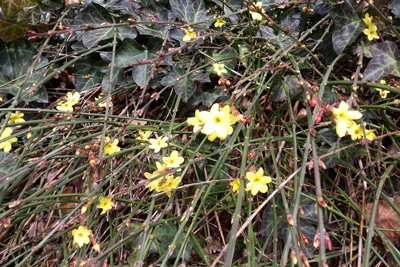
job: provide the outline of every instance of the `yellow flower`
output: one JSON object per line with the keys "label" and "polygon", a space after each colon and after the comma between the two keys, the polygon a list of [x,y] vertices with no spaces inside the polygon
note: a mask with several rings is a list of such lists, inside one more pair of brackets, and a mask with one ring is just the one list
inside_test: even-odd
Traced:
{"label": "yellow flower", "polygon": [[379,36],[377,32],[377,26],[373,23],[371,23],[367,29],[366,27],[363,31],[364,34],[367,35],[369,41],[372,41],[374,39],[379,39]]}
{"label": "yellow flower", "polygon": [[[99,107],[106,108],[107,104],[107,100],[105,99],[104,99],[96,105]],[[102,99],[102,96],[98,96],[100,97],[95,97],[95,100],[96,102],[101,100],[99,99]],[[109,107],[112,107],[113,105],[112,100],[110,97]]]}
{"label": "yellow flower", "polygon": [[211,107],[210,112],[206,111],[202,111],[198,114],[200,121],[206,121],[201,131],[204,134],[208,136],[208,140],[212,142],[217,138],[222,139],[220,140],[225,140],[227,136],[232,134],[233,130],[232,126],[237,122],[236,118],[231,114],[231,108],[227,105],[220,109],[218,102]]}
{"label": "yellow flower", "polygon": [[174,150],[175,151],[172,151],[170,156],[168,157],[163,157],[162,159],[163,163],[165,163],[167,168],[177,168],[184,162],[184,158],[179,156],[178,151]]}
{"label": "yellow flower", "polygon": [[[386,98],[388,93],[390,93],[390,91],[388,90],[383,89],[379,88],[375,88],[379,93],[382,99],[383,97],[383,99]],[[384,80],[380,80],[380,84],[385,85],[386,83],[386,81]]]}
{"label": "yellow flower", "polygon": [[148,141],[148,139],[152,133],[151,131],[146,131],[138,130],[138,134],[137,135],[136,140],[147,141]]}
{"label": "yellow flower", "polygon": [[363,136],[363,131],[362,126],[361,124],[353,123],[351,127],[347,129],[348,132],[351,137],[352,140],[357,140],[362,138]]}
{"label": "yellow flower", "polygon": [[362,20],[368,28],[371,24],[373,20],[373,17],[372,17],[368,15],[370,14],[366,13],[364,18]]}
{"label": "yellow flower", "polygon": [[[25,114],[19,111],[14,112],[16,113],[11,113],[10,118],[8,122],[8,124],[12,124],[24,122],[26,121],[23,119],[24,115]],[[18,127],[18,128],[22,126],[20,125],[16,126]]]}
{"label": "yellow flower", "polygon": [[81,247],[85,244],[87,244],[90,242],[90,238],[89,238],[91,231],[89,230],[84,226],[80,225],[77,229],[72,230],[73,242],[74,243]]}
{"label": "yellow flower", "polygon": [[74,105],[78,103],[79,102],[80,94],[77,92],[73,92],[75,93],[68,92],[67,95],[66,101],[70,103],[72,105]]}
{"label": "yellow flower", "polygon": [[120,147],[118,147],[119,140],[118,139],[114,139],[113,142],[111,142],[110,137],[106,137],[106,144],[104,148],[104,155],[110,155],[120,151]]}
{"label": "yellow flower", "polygon": [[[253,20],[260,20],[260,22],[263,18],[263,17],[260,13],[250,10],[249,9],[249,13],[251,14]],[[257,7],[257,10],[262,10],[260,11],[264,13],[265,11],[262,7],[262,2],[258,2],[254,5]]]}
{"label": "yellow flower", "polygon": [[216,75],[220,76],[224,73],[228,73],[224,66],[224,64],[214,63],[213,65],[214,71],[218,74]]}
{"label": "yellow flower", "polygon": [[194,126],[193,131],[195,133],[199,131],[203,126],[205,122],[206,121],[202,121],[199,117],[199,110],[196,110],[195,113],[195,117],[191,117],[187,119],[188,126],[189,125]]}
{"label": "yellow flower", "polygon": [[57,108],[57,110],[64,111],[73,112],[73,106],[79,102],[80,94],[77,92],[73,92],[75,93],[68,92],[65,100],[55,108]]}
{"label": "yellow flower", "polygon": [[219,17],[214,24],[215,27],[221,27],[225,25],[226,23],[226,22],[223,18]]}
{"label": "yellow flower", "polygon": [[376,129],[372,129],[370,130],[366,130],[365,133],[365,138],[370,141],[374,141],[372,140],[376,137],[375,130]]}
{"label": "yellow flower", "polygon": [[232,186],[232,190],[233,192],[237,192],[239,190],[240,186],[240,179],[238,178],[233,179],[230,183],[231,188]]}
{"label": "yellow flower", "polygon": [[246,185],[245,191],[251,191],[251,193],[254,197],[258,192],[265,193],[268,191],[268,186],[267,184],[271,182],[272,178],[269,176],[264,176],[264,172],[263,168],[260,167],[256,173],[252,172],[248,172],[246,173],[246,177],[249,182]]}
{"label": "yellow flower", "polygon": [[73,112],[73,107],[69,102],[65,102],[60,104],[55,108],[58,110],[62,111]]}
{"label": "yellow flower", "polygon": [[99,203],[100,204],[96,205],[96,208],[102,209],[102,213],[101,211],[100,215],[105,214],[108,210],[112,209],[115,205],[112,201],[112,198],[110,197],[106,197],[100,196],[99,199]]}
{"label": "yellow flower", "polygon": [[[151,179],[155,178],[157,179],[152,180],[149,184],[146,185],[147,188],[150,188],[150,191],[152,191],[157,188],[159,187],[159,185],[164,177],[160,175],[162,175],[162,173],[166,171],[166,164],[161,164],[160,162],[156,162],[156,166],[157,170],[152,173],[146,172],[145,171],[144,175],[147,179]],[[158,177],[160,178],[156,178],[157,177]]]}
{"label": "yellow flower", "polygon": [[149,139],[150,146],[148,147],[151,149],[152,149],[157,153],[163,148],[167,147],[168,145],[167,140],[168,142],[168,137],[161,137],[161,136],[156,139],[153,138]]}
{"label": "yellow flower", "polygon": [[196,32],[194,32],[192,28],[189,27],[188,29],[183,29],[184,33],[185,31],[185,36],[183,37],[183,41],[185,42],[189,42],[191,39],[196,38]]}
{"label": "yellow flower", "polygon": [[339,137],[341,137],[345,136],[347,129],[352,126],[354,120],[360,119],[363,115],[358,111],[353,110],[349,111],[349,106],[346,102],[342,101],[341,102],[338,108],[333,108],[333,115],[335,118],[336,128],[336,132]]}
{"label": "yellow flower", "polygon": [[[2,150],[6,153],[8,153],[10,152],[12,147],[12,143],[16,142],[19,140],[15,137],[12,138],[7,140],[0,143],[0,149],[4,149]],[[0,137],[0,140],[2,140],[12,135],[13,132],[12,128],[8,127],[6,127]]]}
{"label": "yellow flower", "polygon": [[159,192],[165,192],[169,198],[171,195],[171,191],[178,187],[178,186],[181,181],[181,177],[179,176],[175,178],[173,175],[166,175],[168,176],[164,176],[160,184],[156,189]]}

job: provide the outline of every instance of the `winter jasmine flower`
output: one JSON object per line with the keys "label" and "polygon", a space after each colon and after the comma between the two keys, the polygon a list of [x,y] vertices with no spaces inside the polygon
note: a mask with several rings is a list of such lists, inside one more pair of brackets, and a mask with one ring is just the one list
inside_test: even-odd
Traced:
{"label": "winter jasmine flower", "polygon": [[168,157],[163,157],[162,159],[163,163],[165,163],[167,168],[177,168],[184,162],[184,158],[179,156],[179,155],[178,151],[174,150],[175,151],[172,151],[170,156]]}
{"label": "winter jasmine flower", "polygon": [[226,22],[223,18],[219,17],[214,24],[215,27],[221,27],[225,25],[226,23]]}
{"label": "winter jasmine flower", "polygon": [[373,16],[372,18],[367,12],[362,20],[365,24],[368,28],[371,24],[373,20]]}
{"label": "winter jasmine flower", "polygon": [[218,104],[214,104],[211,108],[210,112],[206,111],[201,111],[198,115],[201,121],[206,121],[201,131],[204,134],[208,136],[208,140],[212,142],[217,138],[222,139],[220,140],[225,140],[227,136],[232,134],[233,130],[232,126],[237,122],[236,118],[231,114],[231,108],[227,105],[220,109]]}
{"label": "winter jasmine flower", "polygon": [[365,133],[365,138],[370,141],[374,141],[372,140],[376,137],[375,130],[376,129],[369,129],[371,130],[366,130]]}
{"label": "winter jasmine flower", "polygon": [[179,176],[175,178],[173,175],[168,175],[164,176],[159,185],[156,189],[159,192],[165,192],[169,198],[171,195],[171,191],[177,188],[179,184],[181,181],[181,177]]}
{"label": "winter jasmine flower", "polygon": [[120,147],[118,147],[119,140],[118,139],[114,139],[113,142],[111,142],[110,137],[106,137],[106,144],[104,148],[104,155],[110,155],[116,153],[120,151]]}
{"label": "winter jasmine flower", "polygon": [[237,192],[239,190],[240,186],[240,179],[238,178],[233,179],[230,183],[231,188],[232,186],[232,190],[233,192]]}
{"label": "winter jasmine flower", "polygon": [[149,144],[150,142],[149,148],[152,149],[157,153],[163,148],[167,147],[168,145],[168,137],[161,137],[161,136],[156,139],[153,138],[149,139]]}
{"label": "winter jasmine flower", "polygon": [[[260,20],[260,22],[263,18],[263,16],[261,14],[255,11],[249,10],[249,12],[251,15],[253,20]],[[262,7],[262,2],[257,2],[255,5],[257,9],[256,9],[257,11],[260,10],[264,13],[265,11]]]}
{"label": "winter jasmine flower", "polygon": [[351,110],[350,112],[349,107],[349,106],[346,102],[342,101],[339,106],[338,108],[333,108],[333,110],[332,114],[333,114],[336,125],[336,132],[339,137],[343,137],[346,133],[348,128],[352,126],[354,120],[361,119],[362,115],[359,111]]}
{"label": "winter jasmine flower", "polygon": [[377,26],[373,23],[371,23],[368,27],[363,30],[363,32],[366,36],[367,35],[368,40],[371,41],[374,39],[379,39],[379,36],[377,32]]}
{"label": "winter jasmine flower", "polygon": [[269,176],[264,176],[264,172],[263,168],[260,167],[256,173],[252,172],[247,172],[246,174],[246,178],[249,182],[246,185],[245,191],[251,191],[252,196],[255,196],[258,192],[265,193],[268,191],[268,186],[267,184],[271,182],[272,178]]}
{"label": "winter jasmine flower", "polygon": [[[2,150],[6,153],[8,153],[10,152],[12,147],[12,143],[16,142],[19,140],[15,137],[12,138],[7,140],[0,143],[0,149],[4,149]],[[13,132],[12,128],[8,127],[6,127],[0,137],[0,140],[2,140],[12,135]]]}
{"label": "winter jasmine flower", "polygon": [[80,94],[77,92],[73,92],[75,93],[68,92],[64,102],[63,102],[56,107],[58,109],[56,110],[64,111],[73,112],[73,106],[79,102]]}
{"label": "winter jasmine flower", "polygon": [[137,135],[136,140],[147,141],[148,141],[149,138],[152,133],[151,131],[146,131],[138,130],[138,134]]}
{"label": "winter jasmine flower", "polygon": [[[8,122],[8,124],[14,124],[24,122],[26,121],[23,119],[24,115],[25,114],[19,111],[14,112],[16,113],[11,113],[10,118]],[[18,128],[22,126],[20,125],[16,126],[18,127]]]}
{"label": "winter jasmine flower", "polygon": [[[386,98],[388,93],[390,93],[390,91],[388,90],[383,89],[379,88],[375,88],[379,93],[382,99],[383,97],[383,99]],[[383,85],[387,84],[386,83],[386,81],[384,80],[380,80],[380,82],[379,83]]]}
{"label": "winter jasmine flower", "polygon": [[196,110],[195,113],[195,117],[191,117],[187,119],[188,126],[189,125],[194,126],[193,131],[194,133],[198,132],[202,128],[205,121],[202,121],[199,117],[199,110]]}
{"label": "winter jasmine flower", "polygon": [[183,37],[183,41],[185,42],[189,42],[191,39],[196,38],[196,32],[194,32],[192,28],[189,27],[188,29],[183,29],[184,33],[185,31],[185,36]]}
{"label": "winter jasmine flower", "polygon": [[214,63],[213,65],[214,71],[218,74],[216,75],[220,76],[224,73],[228,73],[224,66],[224,64]]}
{"label": "winter jasmine flower", "polygon": [[112,201],[112,198],[110,197],[106,197],[100,196],[99,199],[99,203],[100,204],[96,205],[96,208],[102,209],[100,215],[105,214],[108,210],[112,209],[115,205]]}
{"label": "winter jasmine flower", "polygon": [[91,231],[89,230],[84,226],[80,225],[77,229],[72,230],[73,242],[74,243],[81,247],[85,244],[87,244],[90,242],[90,238],[89,238]]}
{"label": "winter jasmine flower", "polygon": [[357,140],[362,138],[363,136],[363,131],[362,126],[361,124],[353,123],[351,127],[347,129],[348,132],[351,137],[352,140]]}
{"label": "winter jasmine flower", "polygon": [[[100,101],[97,105],[97,106],[102,108],[106,108],[107,104],[107,100],[106,99],[100,100],[104,97],[101,95],[99,97],[95,97],[95,101],[98,102],[96,101]],[[113,98],[110,98],[109,105],[109,107],[112,107],[113,106],[112,99]]]}

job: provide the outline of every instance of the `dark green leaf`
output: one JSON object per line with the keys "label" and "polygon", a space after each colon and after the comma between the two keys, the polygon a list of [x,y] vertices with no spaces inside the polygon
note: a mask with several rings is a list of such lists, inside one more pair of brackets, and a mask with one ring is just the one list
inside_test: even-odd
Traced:
{"label": "dark green leaf", "polygon": [[177,18],[182,18],[190,24],[202,22],[201,26],[208,26],[213,22],[203,23],[208,19],[212,19],[212,17],[207,15],[206,8],[203,0],[169,0],[173,15],[174,14]]}
{"label": "dark green leaf", "polygon": [[299,85],[299,81],[296,75],[288,75],[284,77],[284,80],[279,89],[275,90],[273,96],[272,101],[277,102],[285,100],[287,97],[287,91],[289,94],[289,96],[293,95],[301,91],[302,89],[303,88]]}
{"label": "dark green leaf", "polygon": [[115,90],[117,84],[124,84],[125,82],[124,73],[124,69],[122,68],[114,67],[113,70],[113,75],[111,80],[110,77],[110,69],[111,68],[107,67],[107,71],[104,76],[102,80],[102,92],[106,93],[114,91],[114,88]]}
{"label": "dark green leaf", "polygon": [[0,7],[2,11],[6,18],[10,18],[12,17],[20,11],[22,11],[24,8],[36,6],[38,1],[36,0],[1,0],[0,3]]}
{"label": "dark green leaf", "polygon": [[[166,253],[169,249],[169,247],[172,243],[176,235],[178,230],[174,224],[170,222],[159,226],[153,231],[153,236],[159,240],[162,253]],[[190,258],[191,251],[193,246],[191,239],[185,244],[183,243],[185,234],[181,233],[178,239],[177,238],[176,246],[171,256],[174,258],[178,256],[178,253],[182,246],[184,246],[184,249],[182,257],[187,260]]]}
{"label": "dark green leaf", "polygon": [[338,55],[341,54],[346,47],[356,41],[359,35],[361,34],[364,27],[364,24],[359,17],[355,15],[354,11],[350,5],[344,2],[343,4],[331,10],[331,15],[335,23],[335,28],[332,36],[333,48]]}
{"label": "dark green leaf", "polygon": [[15,170],[18,161],[14,158],[12,154],[8,153],[4,153],[3,151],[0,151],[0,177],[3,177]]}
{"label": "dark green leaf", "polygon": [[0,19],[0,38],[1,38],[6,42],[11,42],[20,38],[24,36],[24,35],[27,31],[29,29],[27,20],[22,20],[18,22],[17,23],[11,20],[5,19]]}
{"label": "dark green leaf", "polygon": [[94,25],[100,25],[104,23],[113,23],[112,18],[110,14],[106,9],[99,5],[94,3],[91,3],[84,9],[77,14],[71,24],[71,27],[76,28],[85,28],[87,24]]}
{"label": "dark green leaf", "polygon": [[[227,100],[228,96],[221,90],[213,90],[209,92],[204,92],[200,90],[197,90],[188,101],[188,105],[190,106],[194,106],[198,105],[202,103],[205,106],[211,106],[217,99],[221,99],[222,102]],[[226,98],[226,100],[223,99]]]}
{"label": "dark green leaf", "polygon": [[113,38],[114,31],[115,30],[111,27],[107,28],[102,28],[89,31],[84,34],[82,39],[83,45],[87,48],[91,48],[97,46],[101,41]]}
{"label": "dark green leaf", "polygon": [[168,87],[173,86],[176,93],[177,94],[181,96],[182,101],[187,102],[188,100],[194,93],[197,89],[197,86],[193,78],[187,75],[183,69],[178,67],[174,67],[172,71],[166,76],[161,80],[161,84]]}
{"label": "dark green leaf", "polygon": [[400,63],[398,60],[398,54],[399,54],[397,46],[394,42],[386,41],[385,42],[377,43],[372,45],[371,48],[372,59],[368,64],[363,74],[364,75],[363,80],[366,81],[378,81],[379,79],[388,75],[392,75],[400,77]]}
{"label": "dark green leaf", "polygon": [[129,39],[125,39],[122,43],[123,44],[119,47],[115,56],[115,65],[118,67],[128,67],[128,66],[133,64],[138,63],[139,60],[145,58],[145,49],[137,42],[133,40]]}
{"label": "dark green leaf", "polygon": [[229,16],[228,18],[233,22],[231,23],[236,23],[239,21],[239,17],[236,14],[237,10],[238,10],[244,7],[243,1],[241,0],[231,0],[223,1],[223,3],[219,0],[213,0],[213,2],[217,4],[221,7],[224,7],[224,13]]}
{"label": "dark green leaf", "polygon": [[75,65],[76,88],[78,92],[86,91],[91,90],[98,85],[101,81],[103,77],[103,73],[100,72],[100,67],[105,67],[103,62],[101,58],[97,55],[93,54],[89,56],[81,59]]}
{"label": "dark green leaf", "polygon": [[15,96],[19,94],[18,102],[22,101],[29,102],[33,101],[42,102],[47,102],[47,94],[43,87],[38,88],[34,85],[42,79],[48,67],[48,61],[46,57],[41,57],[38,63],[33,64],[34,62],[33,56],[37,53],[34,48],[28,41],[20,39],[12,43],[6,48],[0,51],[0,70],[3,74],[0,80],[0,93],[8,93]]}

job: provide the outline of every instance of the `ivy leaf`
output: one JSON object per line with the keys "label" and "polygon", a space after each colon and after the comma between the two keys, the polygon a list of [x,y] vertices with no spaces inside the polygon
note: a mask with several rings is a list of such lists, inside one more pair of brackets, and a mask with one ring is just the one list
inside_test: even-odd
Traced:
{"label": "ivy leaf", "polygon": [[110,80],[111,72],[110,74],[110,69],[108,66],[107,68],[103,68],[107,71],[106,72],[102,80],[102,92],[105,93],[111,92],[115,89],[117,84],[121,84],[125,83],[124,70],[123,68],[114,67],[113,72],[112,78]]}
{"label": "ivy leaf", "polygon": [[382,77],[389,75],[400,77],[400,63],[398,59],[399,52],[396,44],[392,42],[388,41],[383,42],[374,44],[371,47],[372,60],[368,64],[363,74],[363,81],[378,81]]}
{"label": "ivy leaf", "polygon": [[133,40],[129,39],[124,39],[120,47],[118,49],[115,56],[115,65],[118,67],[127,67],[136,63],[141,59],[143,58],[142,52],[143,53],[145,49],[137,42]]}
{"label": "ivy leaf", "polygon": [[[153,231],[153,235],[160,243],[161,253],[166,253],[169,249],[169,248],[178,232],[177,228],[172,222],[167,222],[167,223],[159,226]],[[190,256],[193,245],[192,241],[190,240],[184,245],[184,233],[180,233],[178,240],[177,238],[176,246],[171,256],[172,258],[176,258],[182,246],[184,246],[184,250],[182,256],[184,259],[189,260]]]}
{"label": "ivy leaf", "polygon": [[397,0],[392,0],[388,5],[388,7],[395,16],[395,17],[400,18],[400,2]]}
{"label": "ivy leaf", "polygon": [[215,3],[224,8],[224,13],[229,16],[229,18],[234,24],[238,23],[239,19],[240,18],[236,15],[238,10],[242,8],[243,8],[243,1],[241,0],[224,0],[223,2],[219,0],[211,0]]}
{"label": "ivy leaf", "polygon": [[75,65],[76,70],[74,74],[75,74],[76,88],[78,92],[87,91],[91,90],[99,84],[103,77],[103,72],[102,74],[99,68],[104,67],[104,63],[99,55],[92,54],[91,55],[81,59]]}
{"label": "ivy leaf", "polygon": [[42,79],[48,68],[48,59],[44,57],[40,58],[39,63],[34,64],[33,56],[37,53],[35,49],[27,40],[20,39],[9,44],[8,47],[3,46],[0,52],[0,71],[2,74],[0,77],[0,93],[8,93],[14,95],[14,96],[19,95],[18,102],[23,101],[28,102],[32,101],[43,102],[47,102],[47,95],[46,91],[43,87],[37,88],[35,85]]}
{"label": "ivy leaf", "polygon": [[169,86],[169,87],[173,86],[176,93],[177,94],[181,96],[182,101],[187,102],[192,95],[194,94],[197,89],[197,85],[192,77],[186,74],[184,69],[178,67],[174,67],[172,71],[166,76],[162,79],[160,83],[165,86]]}
{"label": "ivy leaf", "polygon": [[114,29],[111,27],[107,28],[102,28],[89,31],[84,34],[82,39],[83,45],[87,48],[91,48],[96,46],[103,40],[111,39],[112,38],[114,33]]}
{"label": "ivy leaf", "polygon": [[11,21],[13,20],[4,19],[0,19],[0,38],[2,38],[6,43],[11,42],[20,38],[24,36],[28,29],[28,23],[26,19],[17,22]]}
{"label": "ivy leaf", "polygon": [[4,0],[0,1],[0,7],[2,11],[6,18],[10,18],[14,16],[16,14],[24,9],[24,8],[29,7],[35,6],[38,4],[36,0]]}
{"label": "ivy leaf", "polygon": [[0,177],[4,177],[8,174],[15,170],[15,169],[17,165],[17,161],[13,156],[13,155],[9,153],[5,153],[2,151],[0,151]]}
{"label": "ivy leaf", "polygon": [[331,15],[335,23],[335,28],[332,36],[333,48],[337,55],[341,54],[346,47],[356,41],[359,35],[363,31],[364,25],[360,18],[355,14],[351,6],[347,3],[343,3],[343,4],[331,10]]}
{"label": "ivy leaf", "polygon": [[190,24],[204,22],[199,25],[203,26],[207,26],[212,23],[203,23],[212,17],[207,15],[206,8],[203,0],[169,0],[170,4],[173,15],[179,18],[183,18],[186,22]]}

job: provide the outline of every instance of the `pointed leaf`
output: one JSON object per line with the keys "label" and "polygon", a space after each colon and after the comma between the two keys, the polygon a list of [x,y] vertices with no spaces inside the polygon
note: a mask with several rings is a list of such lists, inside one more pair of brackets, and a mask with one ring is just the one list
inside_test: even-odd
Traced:
{"label": "pointed leaf", "polygon": [[194,94],[197,89],[197,86],[193,78],[185,74],[185,72],[183,69],[176,67],[166,76],[161,80],[161,84],[165,86],[173,86],[176,93],[177,94],[181,96],[182,101],[187,102],[192,95]]}
{"label": "pointed leaf", "polygon": [[100,67],[104,67],[104,63],[101,58],[97,55],[91,54],[91,55],[78,61],[75,65],[75,72],[76,88],[78,92],[87,91],[91,90],[98,85],[101,81],[103,77],[103,73],[100,72]]}
{"label": "pointed leaf", "polygon": [[[169,248],[173,241],[178,231],[177,227],[170,222],[162,225],[156,228],[153,232],[154,237],[158,239],[160,243],[161,252],[166,253],[169,249]],[[182,246],[185,246],[182,257],[187,260],[190,258],[191,251],[193,246],[191,239],[184,245],[184,233],[181,233],[178,239],[177,238],[176,246],[171,256],[174,258],[178,256],[178,253]]]}
{"label": "pointed leaf", "polygon": [[101,6],[97,4],[91,3],[93,4],[90,4],[84,9],[77,14],[71,24],[72,27],[77,28],[82,27],[86,27],[87,24],[95,25],[99,25],[106,22],[112,23],[112,18],[110,14],[106,9]]}
{"label": "pointed leaf", "polygon": [[[203,22],[208,19],[211,19],[212,17],[207,15],[206,7],[203,0],[169,0],[173,15],[179,18],[183,18],[186,22],[190,24],[194,23]],[[202,25],[210,25],[212,22],[208,23],[202,23]]]}
{"label": "pointed leaf", "polygon": [[107,28],[102,28],[89,31],[84,34],[82,39],[83,45],[87,48],[91,48],[97,46],[101,41],[113,38],[114,31],[115,30],[111,27]]}
{"label": "pointed leaf", "polygon": [[1,0],[0,3],[0,7],[2,11],[6,18],[10,18],[12,17],[20,11],[22,11],[24,8],[29,7],[36,6],[37,4],[37,0]]}
{"label": "pointed leaf", "polygon": [[124,69],[122,68],[114,67],[113,72],[112,79],[110,79],[110,68],[107,67],[107,71],[104,76],[102,82],[102,92],[105,93],[111,92],[115,89],[117,84],[121,84],[125,82],[124,75]]}
{"label": "pointed leaf", "polygon": [[372,45],[371,48],[372,59],[368,64],[363,74],[363,81],[378,81],[379,79],[388,75],[392,75],[400,77],[400,63],[398,59],[399,53],[397,46],[394,42],[387,41],[378,43]]}
{"label": "pointed leaf", "polygon": [[356,40],[361,33],[364,27],[364,25],[360,18],[355,14],[350,5],[343,3],[343,4],[331,10],[331,15],[335,23],[335,28],[332,35],[333,47],[335,51],[338,55],[342,53],[345,48]]}
{"label": "pointed leaf", "polygon": [[125,39],[122,43],[120,47],[119,47],[115,56],[115,65],[118,67],[129,67],[127,66],[137,63],[140,59],[144,58],[142,54],[145,50],[139,43],[133,40],[129,39]]}
{"label": "pointed leaf", "polygon": [[18,162],[13,156],[13,155],[9,153],[5,153],[2,151],[0,151],[0,177],[3,177],[15,170],[16,167]]}
{"label": "pointed leaf", "polygon": [[20,38],[24,36],[24,35],[27,31],[29,29],[27,20],[22,20],[18,22],[15,22],[11,20],[5,19],[0,19],[0,38],[2,38],[6,43],[11,42]]}
{"label": "pointed leaf", "polygon": [[3,74],[0,80],[0,93],[8,93],[14,95],[14,96],[19,95],[18,102],[23,101],[28,102],[32,101],[43,102],[47,102],[47,94],[44,88],[38,88],[35,86],[42,78],[48,67],[48,61],[46,57],[41,57],[39,63],[34,64],[33,56],[37,53],[35,49],[27,40],[20,39],[10,44],[7,48],[3,48],[0,52],[0,70]]}

